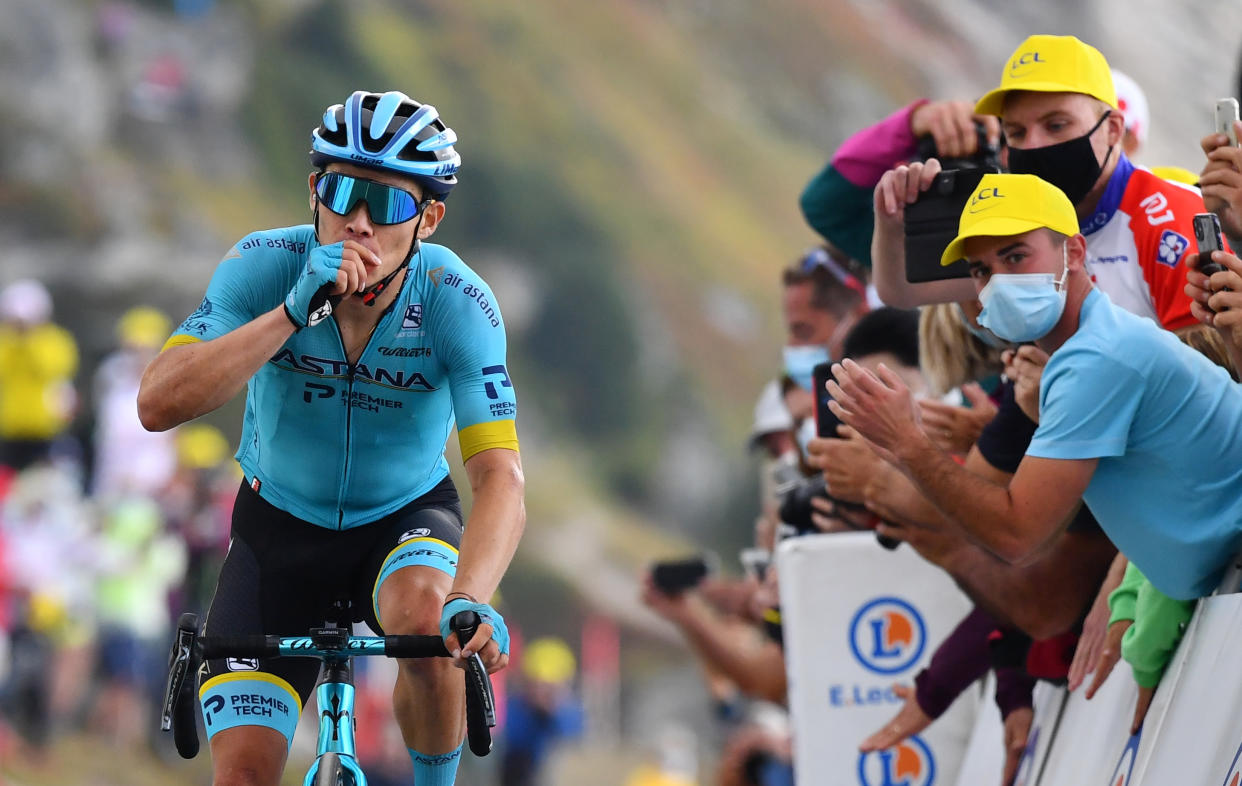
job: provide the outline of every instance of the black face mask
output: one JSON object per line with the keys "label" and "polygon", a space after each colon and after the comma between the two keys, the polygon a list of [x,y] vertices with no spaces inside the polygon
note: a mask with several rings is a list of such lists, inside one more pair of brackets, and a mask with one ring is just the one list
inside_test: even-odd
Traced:
{"label": "black face mask", "polygon": [[[1075,206],[1084,199],[1097,182],[1104,165],[1097,160],[1089,139],[1110,114],[1111,110],[1105,112],[1093,128],[1084,135],[1061,143],[1030,149],[1009,148],[1008,163],[1010,173],[1035,175],[1061,189]],[[1113,147],[1110,145],[1104,164],[1111,156]]]}

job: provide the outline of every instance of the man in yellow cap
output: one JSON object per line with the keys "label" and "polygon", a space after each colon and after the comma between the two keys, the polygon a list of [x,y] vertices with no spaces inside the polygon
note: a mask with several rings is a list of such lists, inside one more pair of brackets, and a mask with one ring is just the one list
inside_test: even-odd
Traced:
{"label": "man in yellow cap", "polygon": [[[1125,128],[1108,62],[1098,50],[1072,36],[1031,35],[1018,47],[1007,62],[998,87],[984,95],[975,108],[979,114],[1000,116],[1008,147],[1008,167],[1011,172],[1036,175],[1061,189],[1069,198],[1086,240],[1085,267],[1091,279],[1115,304],[1177,332],[1195,326],[1189,299],[1183,291],[1186,253],[1193,250],[1193,214],[1204,211],[1202,196],[1194,187],[1167,181],[1131,163],[1122,150]],[[904,281],[903,207],[928,188],[940,166],[929,163],[894,168],[882,178],[876,190],[876,230],[873,254],[879,293],[888,304],[905,306],[970,298],[969,283],[959,279],[910,285]]]}
{"label": "man in yellow cap", "polygon": [[1194,599],[1212,592],[1242,537],[1242,394],[1226,372],[1152,323],[1118,307],[1092,284],[1085,267],[1087,251],[1074,208],[1062,191],[1032,175],[986,175],[962,212],[958,235],[943,254],[944,264],[965,257],[983,309],[978,321],[998,335],[1014,342],[1033,342],[1051,356],[1041,379],[1039,426],[1012,480],[1005,487],[962,469],[922,432],[909,390],[887,367],[874,374],[847,360],[834,368],[832,409],[918,486],[958,532],[1009,563],[1023,563],[1063,529],[1082,498],[1107,534],[1161,592],[1178,599]]}

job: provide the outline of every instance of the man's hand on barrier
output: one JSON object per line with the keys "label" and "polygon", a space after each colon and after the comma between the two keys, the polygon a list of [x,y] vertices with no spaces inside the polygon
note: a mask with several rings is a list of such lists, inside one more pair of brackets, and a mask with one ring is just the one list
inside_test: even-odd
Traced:
{"label": "man's hand on barrier", "polygon": [[962,392],[971,403],[971,407],[950,405],[933,399],[920,400],[918,403],[924,430],[939,448],[949,453],[962,454],[969,452],[987,424],[993,419],[998,411],[997,407],[977,383],[971,382],[961,388]]}
{"label": "man's hand on barrier", "polygon": [[1005,759],[1002,782],[1003,786],[1011,786],[1026,748],[1029,735],[1033,720],[1033,709],[1029,707],[1021,707],[1011,711],[1004,721],[1004,734],[1003,741],[1005,752]]}
{"label": "man's hand on barrier", "polygon": [[978,115],[974,113],[974,101],[940,101],[921,104],[910,113],[910,128],[915,137],[931,136],[935,143],[937,153],[944,157],[961,158],[973,155],[978,152],[978,135],[974,124],[979,121],[984,127],[987,139],[994,145],[999,143],[1000,137],[999,118],[989,115]]}
{"label": "man's hand on barrier", "polygon": [[1107,632],[1095,666],[1093,679],[1085,694],[1086,699],[1091,700],[1102,686],[1121,657],[1121,644],[1125,631],[1133,624],[1133,620],[1117,620],[1108,626]]}
{"label": "man's hand on barrier", "polygon": [[1131,728],[1131,735],[1137,733],[1142,726],[1153,699],[1156,687],[1145,687],[1139,686],[1134,716]]}
{"label": "man's hand on barrier", "polygon": [[1004,373],[1014,384],[1015,401],[1027,417],[1038,424],[1039,418],[1039,390],[1043,371],[1050,356],[1036,345],[1027,344],[1019,347],[1015,350],[1007,350],[1002,353],[1002,361],[1005,365]]}
{"label": "man's hand on barrier", "polygon": [[1072,691],[1077,689],[1096,666],[1108,632],[1108,622],[1111,615],[1108,601],[1109,595],[1121,584],[1128,561],[1119,553],[1115,558],[1084,621],[1082,631],[1068,675],[1068,688]]}
{"label": "man's hand on barrier", "polygon": [[922,731],[933,722],[918,704],[915,689],[911,686],[897,684],[892,687],[895,695],[904,701],[902,707],[891,721],[863,741],[859,747],[860,752],[867,753],[890,748],[911,736]]}
{"label": "man's hand on barrier", "polygon": [[1225,233],[1235,238],[1242,238],[1242,147],[1232,147],[1224,134],[1211,134],[1201,139],[1201,146],[1208,160],[1200,176],[1200,185],[1206,209],[1218,215]]}

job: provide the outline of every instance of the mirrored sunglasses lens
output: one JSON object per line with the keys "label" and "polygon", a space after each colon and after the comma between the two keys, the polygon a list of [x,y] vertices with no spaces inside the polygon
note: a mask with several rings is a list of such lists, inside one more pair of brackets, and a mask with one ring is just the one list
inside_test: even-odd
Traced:
{"label": "mirrored sunglasses lens", "polygon": [[352,178],[336,173],[326,173],[319,177],[316,183],[316,189],[322,204],[334,213],[341,215],[347,215],[365,194],[365,184]]}

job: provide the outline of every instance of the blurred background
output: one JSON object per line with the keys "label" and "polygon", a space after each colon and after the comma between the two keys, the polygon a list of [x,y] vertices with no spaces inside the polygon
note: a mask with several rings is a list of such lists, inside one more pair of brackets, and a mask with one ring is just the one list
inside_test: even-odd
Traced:
{"label": "blurred background", "polygon": [[[972,99],[995,84],[1006,56],[1030,32],[1075,33],[1145,87],[1152,128],[1140,162],[1200,169],[1199,137],[1210,131],[1215,98],[1234,93],[1242,6],[1213,0],[1063,0],[999,7],[981,0],[622,0],[618,2],[439,0],[0,0],[0,285],[36,278],[51,295],[51,316],[76,342],[78,360],[65,389],[67,421],[56,456],[78,486],[47,478],[21,487],[28,523],[47,539],[22,561],[66,586],[92,572],[107,579],[106,548],[73,549],[88,534],[150,561],[149,580],[193,603],[197,592],[160,575],[190,565],[205,585],[227,516],[228,466],[241,423],[241,398],[203,420],[228,441],[223,449],[208,431],[182,436],[177,468],[186,486],[181,514],[102,504],[91,491],[104,462],[108,358],[160,331],[121,323],[135,306],[153,307],[177,323],[195,308],[219,258],[251,230],[306,222],[309,133],[325,108],[357,90],[401,90],[436,107],[459,135],[464,167],[436,241],[452,247],[491,283],[504,310],[522,413],[519,426],[528,481],[528,533],[502,588],[502,607],[526,640],[555,636],[575,658],[557,673],[582,706],[584,730],[549,763],[548,783],[625,784],[643,763],[673,761],[689,783],[708,782],[717,750],[705,688],[675,634],[638,602],[638,576],[650,561],[708,548],[722,555],[725,572],[741,570],[731,556],[751,540],[760,484],[745,445],[761,384],[781,371],[780,270],[817,240],[798,213],[797,194],[846,136],[919,96]],[[53,688],[54,721],[37,756],[10,735],[0,743],[0,774],[16,784],[208,782],[203,759],[185,767],[157,746],[116,747],[98,705],[113,685],[90,666],[70,667]],[[72,599],[51,610],[57,651],[87,649]],[[470,762],[461,782],[495,783],[494,762]],[[99,599],[94,582],[64,595]]]}

